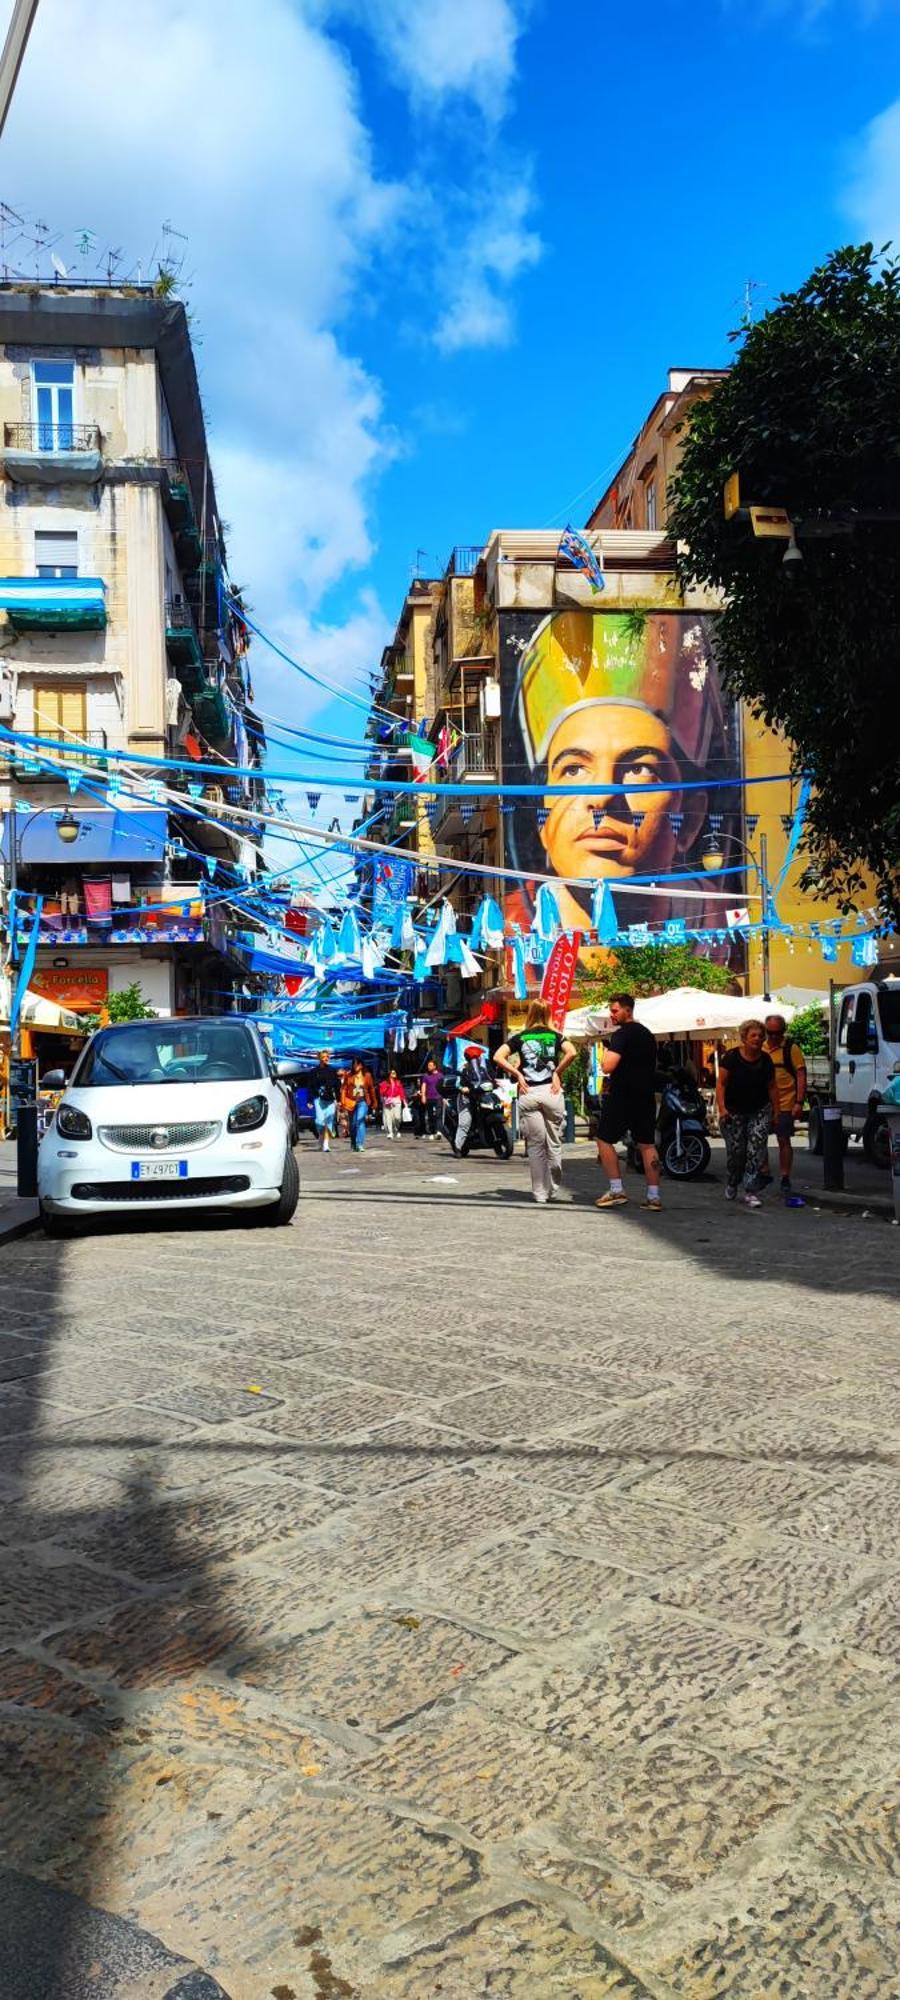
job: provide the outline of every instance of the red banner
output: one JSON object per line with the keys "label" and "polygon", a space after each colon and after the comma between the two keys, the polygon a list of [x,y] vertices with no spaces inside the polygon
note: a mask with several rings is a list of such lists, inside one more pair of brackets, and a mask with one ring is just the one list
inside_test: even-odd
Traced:
{"label": "red banner", "polygon": [[580,931],[569,935],[563,934],[556,941],[545,968],[541,988],[541,997],[549,1006],[551,1024],[558,1032],[562,1031],[569,1006],[583,935]]}

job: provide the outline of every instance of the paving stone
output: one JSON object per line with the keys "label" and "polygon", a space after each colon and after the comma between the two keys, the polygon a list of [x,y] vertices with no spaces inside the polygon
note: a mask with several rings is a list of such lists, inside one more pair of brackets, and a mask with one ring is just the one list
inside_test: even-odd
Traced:
{"label": "paving stone", "polygon": [[801,1784],[827,1784],[854,1776],[889,1771],[896,1755],[898,1702],[891,1702],[889,1677],[862,1667],[836,1652],[817,1652],[796,1644],[766,1650],[734,1686],[714,1691],[701,1716],[687,1714],[682,1728],[714,1755],[734,1754],[761,1762]]}
{"label": "paving stone", "polygon": [[776,1519],[828,1487],[824,1475],[802,1467],[742,1462],[732,1458],[702,1457],[693,1460],[671,1461],[642,1480],[637,1498],[659,1506],[690,1510],[714,1522],[720,1518],[738,1524]]}
{"label": "paving stone", "polygon": [[27,1711],[36,1711],[76,1719],[92,1728],[116,1728],[121,1726],[121,1719],[94,1690],[42,1660],[11,1649],[0,1651],[0,1703]]}
{"label": "paving stone", "polygon": [[627,1567],[650,1573],[697,1562],[727,1545],[728,1530],[683,1514],[643,1504],[643,1495],[602,1496],[575,1507],[567,1533],[573,1535],[582,1547],[594,1549]]}
{"label": "paving stone", "polygon": [[225,1601],[206,1601],[198,1598],[147,1598],[106,1619],[102,1625],[91,1625],[82,1605],[82,1622],[54,1632],[47,1646],[54,1656],[84,1673],[121,1688],[137,1689],[163,1686],[176,1680],[197,1676],[248,1634],[239,1609]]}
{"label": "paving stone", "polygon": [[546,1641],[552,1643],[569,1634],[580,1635],[591,1628],[613,1605],[645,1588],[645,1581],[597,1559],[526,1538],[516,1538],[467,1558],[461,1565],[447,1569],[428,1593],[452,1615],[502,1634],[512,1643]]}
{"label": "paving stone", "polygon": [[163,1860],[140,1905],[146,1921],[168,1914],[170,1933],[188,1939],[213,1967],[238,1949],[242,1966],[267,1972],[266,1994],[279,1984],[274,1967],[287,1985],[309,1970],[311,1953],[318,1945],[321,1960],[336,1959],[326,1984],[324,1973],[314,1990],[325,2000],[339,2000],[346,1989],[363,2000],[374,1989],[368,1972],[360,1988],[339,1986],[343,1965],[353,1966],[358,1952],[377,1963],[382,1938],[434,1911],[452,1924],[454,1905],[477,1886],[482,1869],[478,1857],[444,1835],[426,1832],[361,1800],[327,1796],[314,1784],[289,1798],[280,1798],[277,1812],[246,1804],[237,1818],[226,1817],[213,1840],[199,1843],[188,1881],[179,1880],[174,1862]]}
{"label": "paving stone", "polygon": [[650,1465],[667,1463],[662,1455],[655,1461],[650,1455],[637,1459],[630,1453],[617,1453],[582,1436],[576,1439],[564,1437],[554,1445],[527,1444],[514,1447],[497,1446],[496,1466],[518,1480],[531,1481],[574,1499],[579,1496],[586,1498],[611,1485],[626,1486],[644,1478]]}
{"label": "paving stone", "polygon": [[[486,1383],[513,1377],[518,1373],[512,1356],[499,1357],[495,1354],[462,1355],[459,1348],[424,1336],[412,1346],[402,1345],[395,1340],[363,1339],[343,1349],[335,1348],[330,1356],[331,1372],[417,1398],[447,1397],[472,1386],[473,1372]],[[327,1350],[319,1349],[316,1360],[316,1368],[324,1368]]]}
{"label": "paving stone", "polygon": [[681,2000],[758,2000],[775,1994],[781,2000],[892,2000],[897,1991],[897,1938],[900,1907],[877,1896],[871,1900],[842,1884],[807,1882],[788,1871],[773,1882],[751,1883],[734,1894],[732,1911],[704,1927],[701,1920],[690,1943],[669,1952],[655,1948],[648,1951],[649,1965]]}
{"label": "paving stone", "polygon": [[694,1577],[666,1579],[660,1594],[670,1603],[698,1611],[711,1620],[727,1621],[739,1629],[761,1630],[792,1637],[809,1619],[835,1618],[843,1603],[864,1587],[871,1570],[842,1555],[834,1555],[783,1536],[773,1538],[763,1552],[734,1556]]}
{"label": "paving stone", "polygon": [[473,1685],[512,1656],[508,1649],[477,1637],[442,1619],[399,1612],[389,1615],[364,1614],[330,1623],[262,1653],[257,1647],[248,1659],[238,1661],[232,1671],[237,1679],[278,1698],[291,1711],[324,1716],[371,1733],[389,1731]]}
{"label": "paving stone", "polygon": [[499,1718],[468,1711],[440,1718],[410,1735],[402,1735],[355,1767],[354,1782],[364,1795],[390,1807],[401,1805],[426,1819],[426,1823],[445,1822],[461,1828],[477,1843],[509,1839],[533,1825],[579,1825],[583,1831],[594,1826],[597,1802],[595,1780],[588,1766],[573,1754]]}
{"label": "paving stone", "polygon": [[44,1364],[40,1348],[28,1340],[9,1337],[5,1334],[0,1334],[0,1382],[26,1381],[40,1371]]}
{"label": "paving stone", "polygon": [[272,1713],[237,1687],[210,1684],[169,1689],[163,1698],[146,1705],[131,1703],[123,1743],[149,1743],[154,1754],[170,1761],[174,1775],[183,1762],[209,1761],[215,1764],[251,1768],[261,1777],[272,1774],[292,1778],[338,1779],[347,1760],[344,1753],[321,1735]]}
{"label": "paving stone", "polygon": [[136,1595],[136,1587],[123,1579],[107,1575],[83,1563],[74,1562],[64,1553],[34,1549],[26,1567],[18,1553],[8,1550],[0,1555],[0,1641],[38,1636],[62,1625],[77,1615],[97,1615]]}
{"label": "paving stone", "polygon": [[582,1428],[606,1407],[605,1400],[598,1394],[589,1395],[569,1390],[555,1390],[549,1395],[541,1395],[535,1387],[507,1382],[451,1398],[440,1405],[440,1418],[443,1423],[468,1435],[492,1438],[532,1438],[550,1435],[557,1431]]}
{"label": "paving stone", "polygon": [[288,1476],[302,1478],[352,1499],[381,1495],[401,1485],[478,1458],[479,1444],[461,1434],[415,1418],[409,1418],[383,1425],[374,1431],[360,1435],[352,1444],[315,1445],[310,1449],[297,1442],[275,1461],[277,1469]]}
{"label": "paving stone", "polygon": [[366,1506],[355,1506],[334,1517],[328,1526],[280,1546],[273,1558],[299,1577],[311,1602],[330,1603],[350,1590],[362,1595],[384,1585],[402,1586],[419,1572],[465,1547],[514,1533],[516,1529],[544,1521],[548,1526],[563,1523],[572,1511],[561,1497],[544,1492],[536,1504],[533,1489],[461,1470],[417,1481],[399,1490],[380,1505],[374,1520]]}
{"label": "paving stone", "polygon": [[605,1765],[592,1802],[590,1818],[586,1820],[579,1798],[567,1799],[559,1821],[568,1840],[575,1839],[632,1873],[661,1883],[673,1891],[692,1889],[711,1875],[797,1801],[797,1789],[763,1767],[747,1768],[738,1760],[715,1759],[691,1744],[673,1741],[620,1757]]}
{"label": "paving stone", "polygon": [[340,1503],[336,1497],[311,1492],[294,1483],[258,1474],[238,1473],[197,1494],[134,1494],[126,1505],[93,1515],[69,1531],[69,1542],[91,1558],[143,1580],[162,1579],[188,1568],[202,1568],[227,1557],[249,1555],[264,1559],[266,1550],[327,1518]]}
{"label": "paving stone", "polygon": [[299,1395],[294,1403],[262,1414],[258,1426],[278,1438],[307,1440],[310,1445],[364,1432],[402,1416],[407,1408],[409,1399],[385,1390],[348,1384],[332,1388],[328,1394],[321,1394],[317,1383],[315,1392],[305,1399]]}
{"label": "paving stone", "polygon": [[580,1907],[579,1914],[587,1913],[590,1920],[616,1930],[630,1930],[654,1920],[667,1906],[669,1898],[658,1887],[635,1879],[601,1862],[576,1858],[535,1838],[531,1843],[515,1846],[513,1859],[530,1885],[542,1884],[575,1900]]}
{"label": "paving stone", "polygon": [[884,1751],[893,1750],[893,1773],[887,1784],[850,1792],[835,1789],[817,1801],[804,1826],[803,1843],[804,1853],[812,1848],[814,1860],[828,1869],[836,1869],[859,1884],[879,1875],[900,1881],[900,1779],[896,1774],[898,1708],[894,1707],[893,1715],[885,1720]]}
{"label": "paving stone", "polygon": [[706,1742],[704,1719],[708,1703],[721,1687],[748,1675],[762,1655],[762,1643],[752,1644],[640,1604],[619,1620],[611,1634],[582,1642],[583,1664],[538,1669],[522,1662],[505,1669],[477,1692],[479,1701],[553,1741],[606,1755],[693,1721],[701,1741]]}
{"label": "paving stone", "polygon": [[851,1607],[835,1622],[834,1635],[839,1644],[893,1663],[900,1659],[900,1574],[895,1573],[885,1582],[863,1593]]}
{"label": "paving stone", "polygon": [[139,1409],[149,1405],[176,1415],[206,1423],[220,1423],[232,1420],[250,1420],[262,1410],[276,1408],[280,1399],[270,1394],[190,1382],[181,1387],[171,1384],[147,1391],[135,1406]]}
{"label": "paving stone", "polygon": [[415,1953],[376,1980],[369,1989],[373,2000],[424,2000],[424,1996],[439,1993],[443,2000],[470,2000],[470,1996],[496,1994],[499,2000],[535,2000],[538,1995],[564,2000],[652,2000],[652,1990],[603,1945],[577,1936],[566,1924],[524,1900],[493,1911],[476,1922],[444,1937],[438,1945]]}
{"label": "paving stone", "polygon": [[900,1472],[890,1468],[873,1467],[852,1474],[814,1495],[784,1516],[781,1523],[784,1531],[827,1545],[832,1544],[864,1554],[895,1560],[900,1541]]}

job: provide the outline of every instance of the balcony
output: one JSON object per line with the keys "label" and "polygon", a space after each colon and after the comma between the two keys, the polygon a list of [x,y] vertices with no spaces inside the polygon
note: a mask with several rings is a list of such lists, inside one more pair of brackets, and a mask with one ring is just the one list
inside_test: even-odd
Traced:
{"label": "balcony", "polygon": [[445,571],[445,576],[474,576],[483,552],[481,546],[457,545],[450,554]]}
{"label": "balcony", "polygon": [[105,773],[107,740],[106,732],[102,730],[85,731],[79,739],[77,748],[71,746],[66,740],[61,738],[57,750],[47,750],[45,755],[54,759],[52,767],[36,755],[17,754],[11,764],[12,774],[19,780],[31,784],[42,781],[58,782],[64,772],[58,767],[64,767],[66,775],[74,771]]}
{"label": "balcony", "polygon": [[179,671],[179,675],[186,692],[198,692],[205,684],[204,662],[193,608],[184,595],[177,594],[165,601],[166,648],[170,661]]}
{"label": "balcony", "polygon": [[163,460],[162,465],[164,476],[161,487],[163,503],[172,532],[179,561],[184,569],[196,569],[200,564],[202,553],[202,542],[196,519],[192,492],[186,470],[177,460]]}
{"label": "balcony", "polygon": [[8,577],[0,577],[0,610],[5,611],[13,629],[18,632],[41,631],[97,631],[105,629],[107,622],[105,583],[99,578]]}
{"label": "balcony", "polygon": [[208,685],[191,696],[191,705],[197,726],[210,743],[221,743],[230,738],[232,727],[232,709],[223,691],[216,685]]}
{"label": "balcony", "polygon": [[7,477],[15,482],[53,486],[63,484],[96,484],[102,476],[103,466],[100,431],[97,425],[6,423],[4,427],[3,468]]}

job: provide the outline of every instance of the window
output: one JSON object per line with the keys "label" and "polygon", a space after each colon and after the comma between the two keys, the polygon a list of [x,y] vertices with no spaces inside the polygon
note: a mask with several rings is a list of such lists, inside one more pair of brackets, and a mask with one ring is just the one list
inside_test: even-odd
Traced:
{"label": "window", "polygon": [[657,526],[657,493],[655,480],[651,479],[645,483],[645,521],[647,530],[655,530]]}
{"label": "window", "polygon": [[78,532],[36,531],[35,533],[35,569],[38,577],[59,578],[73,578],[78,576]]}
{"label": "window", "polygon": [[34,704],[35,708],[34,732],[38,737],[54,738],[62,743],[83,742],[86,734],[87,691],[85,685],[61,684],[57,686],[35,688]]}
{"label": "window", "polygon": [[849,995],[843,1000],[839,1024],[838,1038],[840,1046],[846,1046],[847,1030],[853,1018],[855,1003],[855,995]]}
{"label": "window", "polygon": [[872,997],[869,993],[863,993],[858,996],[855,1018],[855,1025],[860,1038],[865,1034],[865,1046],[868,1051],[878,1051],[878,1038],[873,1014]]}
{"label": "window", "polygon": [[49,452],[71,450],[74,445],[74,362],[43,362],[35,361],[32,365],[33,381],[34,419],[37,432],[37,448]]}

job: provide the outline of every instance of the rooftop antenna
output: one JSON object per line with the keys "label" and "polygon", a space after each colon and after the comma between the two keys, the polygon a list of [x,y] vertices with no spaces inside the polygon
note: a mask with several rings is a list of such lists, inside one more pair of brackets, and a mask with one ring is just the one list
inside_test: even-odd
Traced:
{"label": "rooftop antenna", "polygon": [[[21,236],[24,218],[7,203],[0,199],[0,257],[4,279],[9,278],[8,253]],[[8,233],[11,228],[15,230],[10,243]]]}
{"label": "rooftop antenna", "polygon": [[121,262],[124,254],[122,248],[115,248],[110,247],[106,254],[107,284],[112,285],[117,267]]}
{"label": "rooftop antenna", "polygon": [[92,228],[83,227],[76,232],[76,252],[85,263],[96,248],[96,234]]}
{"label": "rooftop antenna", "polygon": [[42,255],[47,249],[50,232],[48,224],[41,220],[35,220],[33,227],[33,234],[26,239],[34,245],[35,255],[35,277],[39,280],[41,273],[40,267]]}
{"label": "rooftop antenna", "polygon": [[746,331],[754,324],[755,302],[754,293],[768,289],[764,281],[758,281],[749,277],[745,282],[741,298],[733,302],[742,305],[741,327]]}

